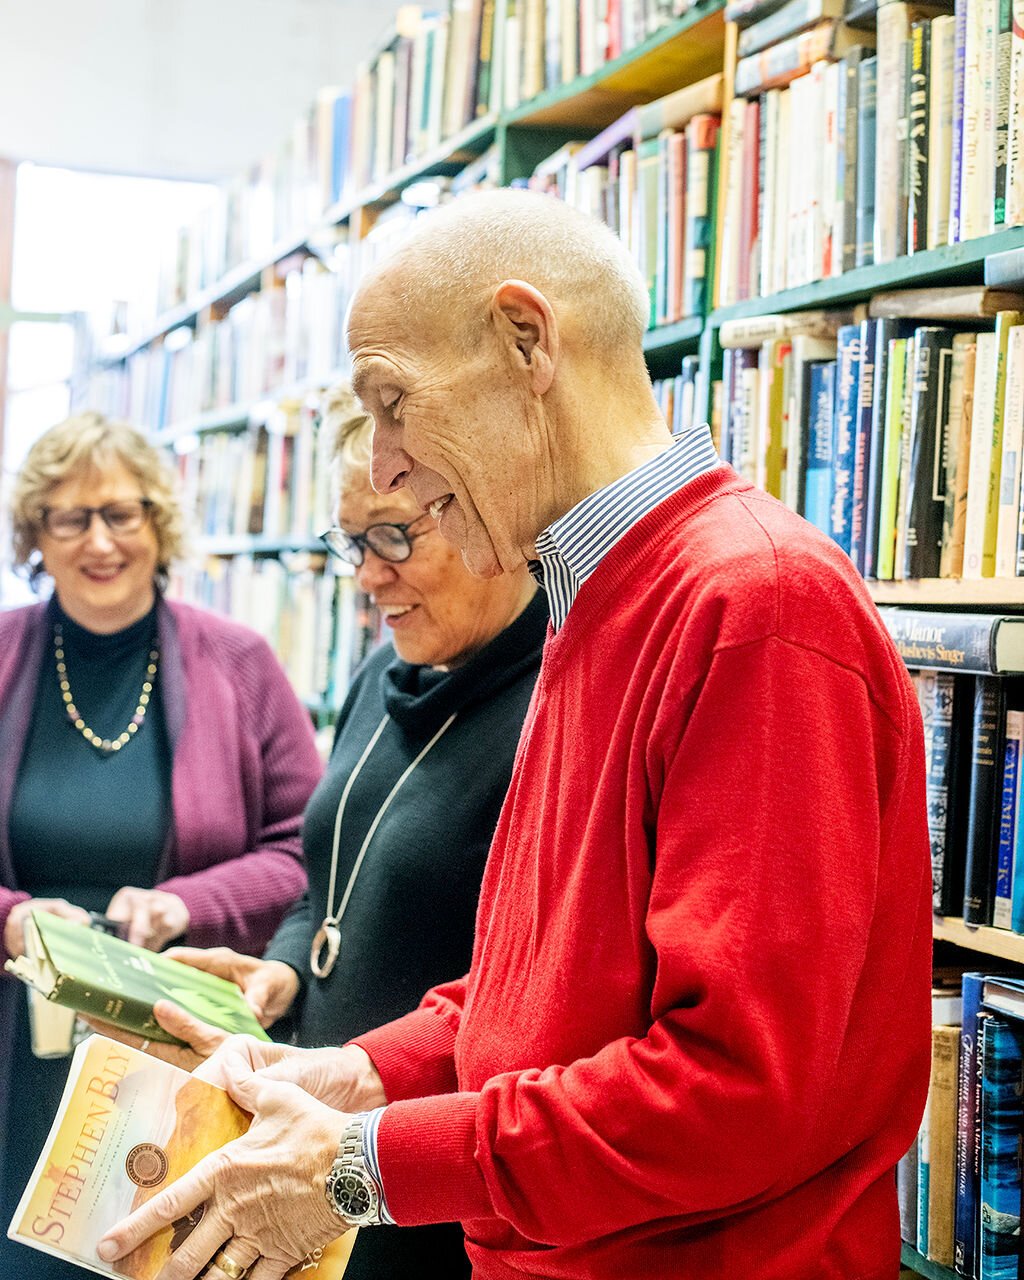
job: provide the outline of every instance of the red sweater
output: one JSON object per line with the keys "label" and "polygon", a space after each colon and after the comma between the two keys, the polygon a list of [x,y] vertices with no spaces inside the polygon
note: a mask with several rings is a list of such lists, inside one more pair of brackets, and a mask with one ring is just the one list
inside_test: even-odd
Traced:
{"label": "red sweater", "polygon": [[483,884],[472,967],[467,979],[429,993],[418,1011],[360,1039],[381,1072],[388,1098],[377,1147],[389,1209],[400,1224],[461,1219],[477,1278],[565,1277],[617,1280],[871,1280],[897,1277],[899,1242],[894,1167],[917,1133],[929,1073],[930,878],[921,726],[912,684],[847,557],[809,525],[723,467],[692,481],[631,529],[581,588],[562,630],[550,638]]}

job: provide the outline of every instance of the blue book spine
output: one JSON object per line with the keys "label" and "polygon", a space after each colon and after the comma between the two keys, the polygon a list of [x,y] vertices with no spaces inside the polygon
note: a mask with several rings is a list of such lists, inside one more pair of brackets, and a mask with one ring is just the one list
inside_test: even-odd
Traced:
{"label": "blue book spine", "polygon": [[995,899],[993,911],[993,925],[998,928],[1010,928],[1012,921],[1012,887],[1014,840],[1017,816],[1017,789],[1019,762],[1020,740],[1010,734],[1009,729],[1006,740],[1000,811],[999,842],[997,857]]}
{"label": "blue book spine", "polygon": [[980,1089],[980,1078],[978,1050],[978,1029],[984,973],[975,971],[962,975],[962,1003],[963,1015],[958,1073],[958,1112],[956,1146],[956,1174],[954,1240],[954,1264],[959,1274],[968,1277],[975,1275],[976,1235],[978,1216],[978,1182],[975,1156],[977,1135],[979,1130],[977,1096]]}
{"label": "blue book spine", "polygon": [[832,459],[832,426],[835,380],[835,362],[812,362],[810,369],[810,409],[804,516],[825,533],[831,533]]}
{"label": "blue book spine", "polygon": [[861,575],[865,573],[867,495],[871,463],[873,403],[874,399],[877,320],[863,321],[860,327],[860,361],[858,383],[857,414],[854,435],[854,465],[852,482],[851,557]]}
{"label": "blue book spine", "polygon": [[342,197],[346,182],[350,145],[350,137],[352,98],[350,93],[342,93],[335,99],[333,113],[331,192],[332,202],[338,202]]}
{"label": "blue book spine", "polygon": [[918,1138],[917,1234],[916,1247],[918,1252],[927,1257],[928,1247],[929,1194],[930,1186],[930,1146],[927,1131],[923,1129]]}
{"label": "blue book spine", "polygon": [[861,353],[860,325],[848,325],[840,328],[837,338],[837,366],[833,423],[833,481],[830,510],[830,533],[839,546],[849,554],[852,542],[853,481],[855,458],[855,430],[859,415],[858,391]]}
{"label": "blue book spine", "polygon": [[1018,1243],[1021,1207],[1021,1174],[1020,1131],[1022,1115],[1022,1057],[1019,1033],[1007,1022],[994,1016],[987,1020],[984,1032],[982,1075],[981,1151],[980,1280],[1018,1280]]}
{"label": "blue book spine", "polygon": [[[1024,933],[1024,823],[1021,819],[1018,792],[1018,809],[1014,826],[1013,841],[1011,888],[1011,929],[1017,933]],[[1022,763],[1018,757],[1018,773]]]}
{"label": "blue book spine", "polygon": [[960,241],[961,203],[960,195],[961,189],[965,60],[967,15],[967,0],[955,0],[954,13],[954,59],[953,78],[950,189],[950,210],[948,240],[951,244]]}

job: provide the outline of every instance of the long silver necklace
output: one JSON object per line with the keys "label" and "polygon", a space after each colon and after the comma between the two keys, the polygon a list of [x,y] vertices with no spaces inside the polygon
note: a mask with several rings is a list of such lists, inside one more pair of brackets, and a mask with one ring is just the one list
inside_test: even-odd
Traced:
{"label": "long silver necklace", "polygon": [[390,715],[385,715],[363,751],[347,780],[339,802],[334,825],[331,862],[327,900],[327,912],[311,943],[310,964],[312,973],[319,978],[326,978],[332,971],[340,953],[341,935],[340,927],[368,848],[381,821],[405,781],[441,738],[455,720],[457,713],[452,713],[401,774],[378,811],[365,836],[348,879],[340,904],[335,911],[334,904],[342,821],[348,798],[353,785],[390,719]]}

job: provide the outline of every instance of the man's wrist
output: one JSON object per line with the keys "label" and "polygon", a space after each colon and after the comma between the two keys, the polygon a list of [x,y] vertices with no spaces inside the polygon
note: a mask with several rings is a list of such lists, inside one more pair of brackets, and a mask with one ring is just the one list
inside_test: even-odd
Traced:
{"label": "man's wrist", "polygon": [[334,1214],[350,1228],[394,1223],[386,1204],[377,1155],[377,1130],[384,1107],[371,1111],[350,1116],[341,1136],[336,1156],[326,1179],[325,1188],[328,1205]]}

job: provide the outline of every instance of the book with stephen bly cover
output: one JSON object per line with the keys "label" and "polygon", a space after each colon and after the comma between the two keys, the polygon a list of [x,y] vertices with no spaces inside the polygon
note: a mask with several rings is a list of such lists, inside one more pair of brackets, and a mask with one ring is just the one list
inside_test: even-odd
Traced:
{"label": "book with stephen bly cover", "polygon": [[28,953],[4,964],[7,970],[52,1001],[154,1041],[181,1043],[157,1023],[152,1008],[157,1000],[170,999],[201,1020],[232,1033],[243,1033],[269,1040],[235,984],[104,933],[42,911],[33,911],[24,928],[34,934]]}
{"label": "book with stephen bly cover", "polygon": [[[61,1103],[48,1138],[7,1232],[9,1238],[73,1263],[93,1273],[130,1280],[152,1280],[201,1219],[202,1207],[154,1235],[124,1258],[109,1265],[96,1256],[96,1244],[107,1231],[215,1149],[244,1134],[252,1120],[225,1091],[174,1066],[99,1035],[92,1035],[76,1049]],[[341,1280],[357,1232],[349,1231],[293,1268],[287,1277],[314,1280]]]}

